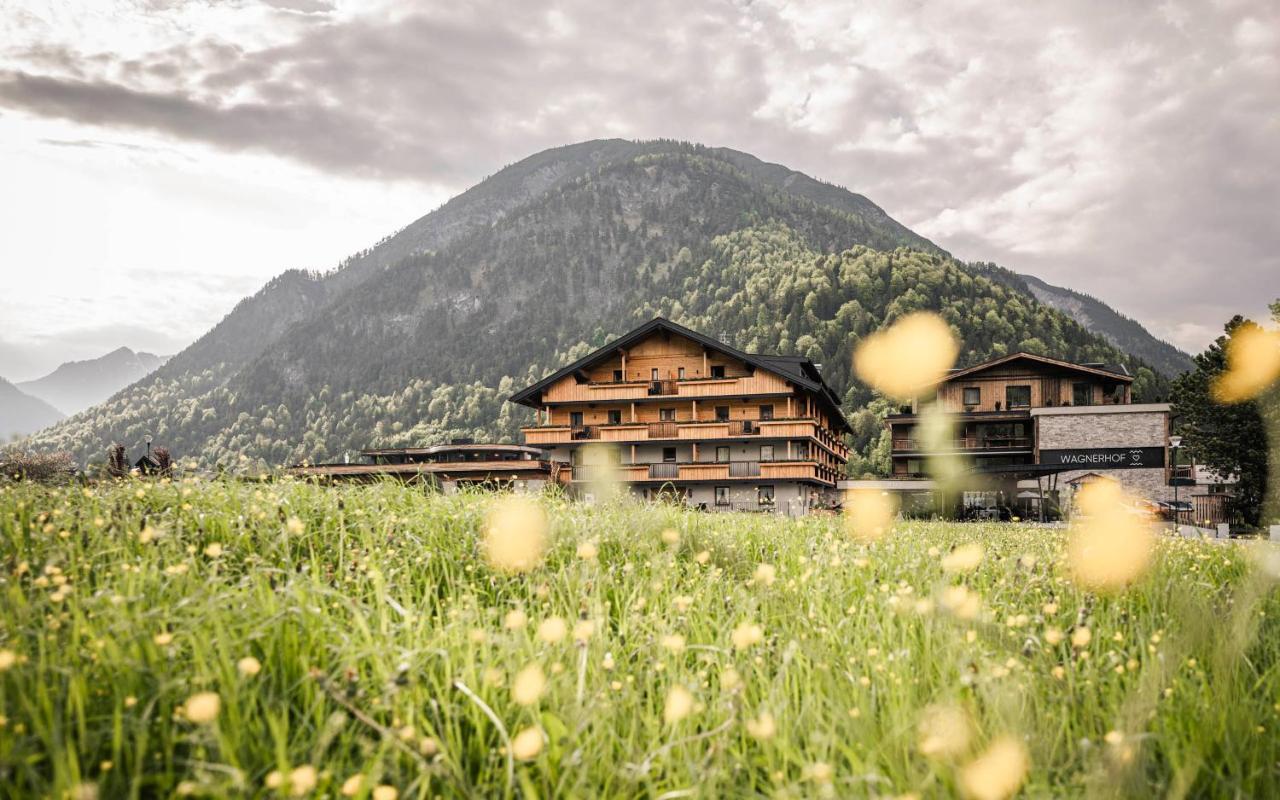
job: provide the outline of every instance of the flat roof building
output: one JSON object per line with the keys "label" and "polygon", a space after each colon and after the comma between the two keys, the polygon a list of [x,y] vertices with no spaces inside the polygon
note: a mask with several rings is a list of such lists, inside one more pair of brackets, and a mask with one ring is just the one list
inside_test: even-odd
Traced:
{"label": "flat roof building", "polygon": [[367,482],[387,478],[430,485],[447,492],[466,486],[485,486],[537,490],[557,480],[557,466],[546,459],[545,453],[537,448],[511,444],[479,444],[468,442],[455,443],[417,448],[377,448],[360,451],[367,461],[355,464],[345,463],[301,465],[288,468],[285,473],[295,477],[341,481]]}

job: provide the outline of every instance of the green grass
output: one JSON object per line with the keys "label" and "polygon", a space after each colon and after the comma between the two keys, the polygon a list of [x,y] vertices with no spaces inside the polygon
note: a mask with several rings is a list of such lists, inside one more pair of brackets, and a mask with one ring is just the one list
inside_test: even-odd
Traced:
{"label": "green grass", "polygon": [[[552,545],[542,566],[524,577],[494,574],[483,559],[477,538],[490,497],[438,497],[396,485],[327,489],[298,484],[123,484],[81,488],[0,487],[0,647],[19,656],[0,676],[0,797],[87,796],[90,783],[101,797],[288,795],[291,787],[267,788],[267,775],[310,764],[320,772],[314,796],[334,796],[353,773],[399,789],[401,797],[552,796],[948,796],[957,792],[957,764],[926,759],[919,753],[917,723],[930,703],[959,703],[975,721],[974,752],[1005,733],[1024,740],[1031,759],[1025,795],[1276,796],[1280,791],[1280,636],[1276,595],[1241,547],[1166,540],[1145,580],[1122,595],[1102,598],[1075,588],[1060,565],[1064,533],[1005,525],[901,523],[891,537],[871,546],[850,541],[837,519],[700,514],[646,506],[586,507],[551,498]],[[933,605],[943,587],[961,582],[982,595],[979,618],[960,620]],[[596,622],[587,643],[539,641],[536,626],[550,615]],[[516,672],[534,661],[548,674],[547,692],[532,708],[514,704],[509,687]],[[510,763],[503,739],[530,725],[546,731],[547,745],[534,761]],[[940,557],[958,543],[977,540],[987,552],[976,572],[944,574]],[[214,723],[195,725],[179,713],[185,700],[199,690],[219,693],[222,709]],[[664,724],[663,702],[676,684],[690,689],[697,704],[687,719]],[[735,651],[731,631],[745,620],[762,626],[763,642]],[[753,739],[744,723],[767,709],[778,723],[772,739]],[[527,612],[529,627],[508,631],[502,620],[514,608]],[[1091,629],[1092,643],[1076,650],[1068,637],[1077,625]],[[261,673],[243,677],[235,664],[246,655],[261,660]],[[761,562],[777,568],[772,586],[753,579]],[[661,647],[668,633],[686,637],[683,653]],[[596,540],[596,560],[578,558],[578,545]],[[1069,635],[1055,646],[1043,639],[1050,626]],[[663,543],[668,527],[680,532],[678,545]]]}

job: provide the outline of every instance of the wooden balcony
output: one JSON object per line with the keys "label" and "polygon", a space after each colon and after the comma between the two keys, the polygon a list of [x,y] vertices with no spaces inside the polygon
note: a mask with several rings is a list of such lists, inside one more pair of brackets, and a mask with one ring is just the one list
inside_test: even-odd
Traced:
{"label": "wooden balcony", "polygon": [[807,460],[791,461],[666,462],[643,464],[579,465],[563,468],[571,471],[570,481],[574,483],[587,483],[603,481],[638,482],[681,481],[794,480],[814,480],[834,484],[841,476],[839,471],[827,465]]}
{"label": "wooden balcony", "polygon": [[[981,439],[974,437],[963,437],[944,441],[941,452],[983,453],[990,452],[1031,451],[1035,445],[1030,437],[988,437]],[[913,438],[893,438],[891,449],[895,452],[932,452],[939,449],[919,439]]]}
{"label": "wooden balcony", "polygon": [[653,381],[629,381],[594,383],[569,383],[555,386],[548,390],[547,403],[577,402],[601,402],[615,400],[633,400],[657,397],[692,398],[738,397],[756,395],[786,395],[792,391],[785,380],[760,370],[755,375],[720,378],[665,379]]}
{"label": "wooden balcony", "polygon": [[563,425],[534,426],[521,429],[526,443],[533,446],[556,445],[595,441],[621,443],[638,443],[652,441],[697,441],[744,438],[773,439],[815,439],[841,460],[847,460],[848,450],[843,440],[812,418],[800,417],[787,419],[755,420],[719,420],[642,422],[574,427]]}

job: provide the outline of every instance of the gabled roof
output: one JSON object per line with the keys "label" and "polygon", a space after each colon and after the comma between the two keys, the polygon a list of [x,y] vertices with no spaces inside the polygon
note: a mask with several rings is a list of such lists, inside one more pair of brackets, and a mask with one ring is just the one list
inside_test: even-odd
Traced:
{"label": "gabled roof", "polygon": [[747,353],[661,317],[656,318],[611,341],[598,349],[511,396],[509,401],[532,407],[538,406],[542,392],[561,379],[612,356],[619,349],[625,349],[660,331],[666,331],[692,340],[704,346],[752,366],[780,375],[799,387],[816,395],[838,428],[851,430],[840,408],[840,400],[825,382],[816,366],[808,359],[797,356],[771,355]]}
{"label": "gabled roof", "polygon": [[1025,352],[1018,352],[965,368],[952,370],[944,377],[944,382],[949,381],[1020,359],[1033,361],[1066,370],[1095,375],[1123,382],[1131,382],[1135,379],[1121,366],[1107,367],[1100,365],[1085,365]]}

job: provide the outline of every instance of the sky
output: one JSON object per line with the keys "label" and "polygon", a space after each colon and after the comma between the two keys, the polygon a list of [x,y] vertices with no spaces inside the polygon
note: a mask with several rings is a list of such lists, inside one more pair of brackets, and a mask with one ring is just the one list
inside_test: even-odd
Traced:
{"label": "sky", "polygon": [[739,149],[866,195],[895,218],[965,260],[994,262],[1098,297],[1179,347],[1197,353],[1239,312],[1260,319],[1280,292],[1280,4],[1270,0],[1032,3],[950,2],[612,2],[408,2],[394,0],[0,0],[0,377],[32,379],[64,360],[95,357],[122,345],[167,355],[182,349],[275,275],[289,268],[327,270],[496,171],[541,149],[594,138],[674,138]]}

